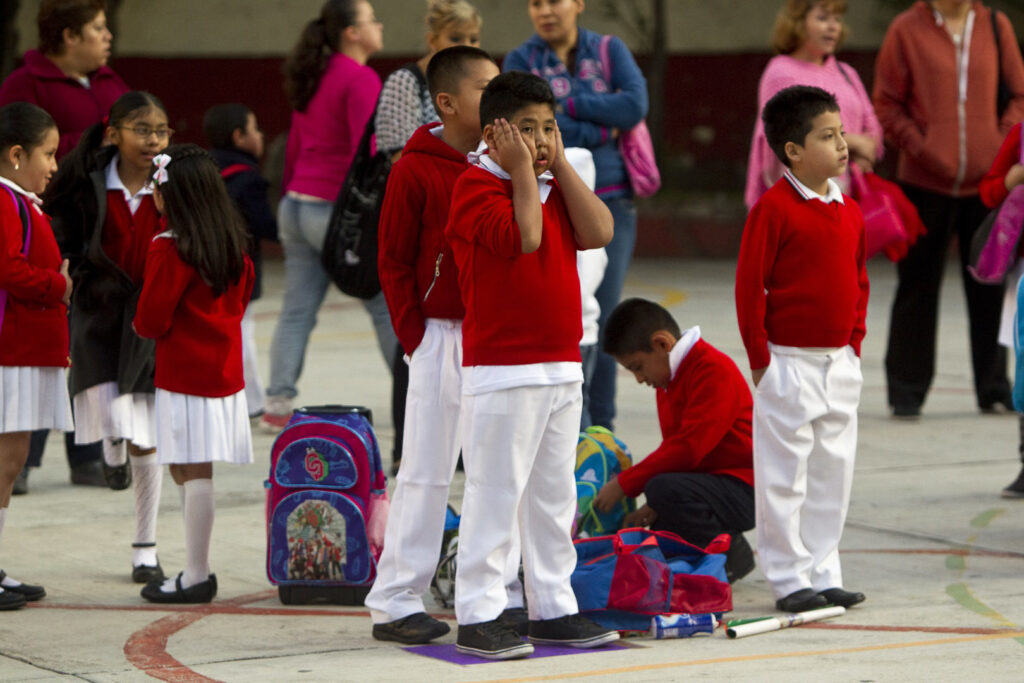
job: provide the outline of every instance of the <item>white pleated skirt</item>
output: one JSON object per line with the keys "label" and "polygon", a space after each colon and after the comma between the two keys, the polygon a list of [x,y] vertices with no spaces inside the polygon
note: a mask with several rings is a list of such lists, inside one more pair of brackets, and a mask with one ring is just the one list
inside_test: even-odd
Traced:
{"label": "white pleated skirt", "polygon": [[65,369],[57,367],[13,366],[0,366],[0,433],[9,433],[47,429],[69,432],[74,430]]}
{"label": "white pleated skirt", "polygon": [[116,382],[105,382],[91,387],[74,395],[74,407],[76,423],[76,443],[86,444],[105,439],[127,439],[142,450],[156,447],[156,425],[154,395],[147,393],[120,394]]}
{"label": "white pleated skirt", "polygon": [[247,403],[244,390],[223,398],[211,398],[172,392],[157,388],[156,393],[156,423],[158,460],[162,464],[193,464],[219,461],[237,464],[248,464],[253,462],[252,440]]}

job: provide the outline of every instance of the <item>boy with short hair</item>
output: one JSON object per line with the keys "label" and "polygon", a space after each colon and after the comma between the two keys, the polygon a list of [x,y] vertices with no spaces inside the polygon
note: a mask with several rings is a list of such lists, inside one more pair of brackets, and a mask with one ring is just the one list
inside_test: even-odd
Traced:
{"label": "boy with short hair", "polygon": [[[424,643],[450,632],[448,624],[426,614],[422,597],[438,564],[450,484],[459,453],[458,422],[461,393],[461,331],[464,314],[454,257],[444,235],[455,180],[469,167],[466,154],[477,149],[480,138],[479,100],[485,86],[500,72],[489,54],[475,47],[456,46],[435,53],[427,68],[428,85],[441,122],[417,128],[390,173],[379,224],[379,276],[397,336],[409,360],[409,388],[406,403],[403,457],[391,506],[377,578],[365,601],[374,623],[373,638],[411,644]],[[504,621],[525,631],[526,618],[518,576],[518,552],[506,568],[510,608],[503,612]]]}
{"label": "boy with short hair", "polygon": [[462,427],[466,481],[457,563],[456,614],[459,625],[457,649],[489,660],[529,656],[534,648],[497,619],[506,604],[501,572],[510,551],[516,514],[520,522],[531,641],[585,647],[602,646],[619,636],[581,616],[569,580],[577,559],[569,532],[575,511],[574,459],[581,413],[581,303],[575,251],[602,247],[612,238],[612,215],[568,164],[554,117],[555,98],[545,80],[525,72],[507,72],[490,81],[480,100],[480,116],[488,150],[456,183],[446,234],[454,252],[466,314],[463,329]]}
{"label": "boy with short hair", "polygon": [[720,534],[730,534],[731,542],[725,568],[730,584],[754,569],[753,553],[742,532],[754,527],[755,515],[751,430],[751,394],[745,379],[732,359],[702,339],[699,326],[682,331],[669,312],[655,302],[634,298],[621,302],[607,318],[602,348],[641,382],[654,387],[663,442],[653,452],[606,483],[595,498],[594,507],[606,512],[624,496],[646,495],[646,504],[626,517],[624,527],[643,526],[675,532],[686,540],[704,547]]}
{"label": "boy with short hair", "polygon": [[[264,137],[253,111],[242,103],[226,103],[211,107],[204,115],[203,130],[211,154],[219,166],[229,195],[238,208],[251,235],[249,254],[254,266],[254,282],[251,301],[259,299],[262,289],[262,277],[261,239],[278,241],[276,218],[270,208],[267,196],[268,183],[261,173],[259,161],[264,151]],[[257,364],[257,352],[254,335],[253,307],[248,306],[242,321],[243,361],[246,396],[250,418],[260,417],[264,411],[264,391]]]}
{"label": "boy with short hair", "polygon": [[767,141],[786,169],[784,176],[755,205],[746,220],[738,262],[735,295],[739,325],[755,383],[753,422],[757,543],[761,563],[781,611],[798,612],[831,604],[848,607],[865,600],[863,593],[844,591],[838,549],[849,501],[857,441],[857,412],[862,382],[859,354],[864,335],[869,286],[865,265],[864,219],[855,201],[843,195],[832,178],[846,171],[848,151],[835,98],[817,87],[795,86],[780,91],[766,104],[762,113]]}

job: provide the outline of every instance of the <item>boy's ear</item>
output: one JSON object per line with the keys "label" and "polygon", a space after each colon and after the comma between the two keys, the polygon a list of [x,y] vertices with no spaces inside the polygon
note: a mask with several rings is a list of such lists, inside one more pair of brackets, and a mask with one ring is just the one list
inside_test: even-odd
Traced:
{"label": "boy's ear", "polygon": [[672,334],[665,330],[659,330],[652,334],[650,341],[652,348],[657,351],[668,352],[674,347],[676,340]]}
{"label": "boy's ear", "polygon": [[803,152],[803,147],[792,141],[787,141],[784,147],[784,152],[791,163],[800,160]]}
{"label": "boy's ear", "polygon": [[239,146],[241,141],[245,134],[243,128],[234,128],[231,134],[232,145],[235,147]]}
{"label": "boy's ear", "polygon": [[495,147],[494,140],[494,127],[493,123],[489,123],[484,126],[482,134],[482,139],[487,145],[492,151]]}
{"label": "boy's ear", "polygon": [[454,99],[451,94],[444,92],[439,92],[436,97],[436,107],[442,112],[450,115],[455,113]]}

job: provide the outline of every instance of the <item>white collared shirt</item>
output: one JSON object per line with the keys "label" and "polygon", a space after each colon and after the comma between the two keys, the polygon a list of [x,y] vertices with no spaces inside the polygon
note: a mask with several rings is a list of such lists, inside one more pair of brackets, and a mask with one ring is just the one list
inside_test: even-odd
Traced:
{"label": "white collared shirt", "polygon": [[117,171],[117,162],[121,156],[116,153],[106,169],[106,173],[105,182],[107,190],[121,190],[132,214],[136,212],[140,205],[144,196],[152,194],[152,190],[151,183],[147,183],[136,193],[133,196],[123,183]]}
{"label": "white collared shirt", "polygon": [[700,338],[701,331],[699,326],[695,326],[684,331],[669,353],[670,381],[675,379],[677,372],[683,361]]}
{"label": "white collared shirt", "polygon": [[839,185],[831,178],[827,180],[827,185],[828,189],[826,194],[822,195],[816,192],[805,185],[793,174],[791,169],[787,168],[784,173],[784,177],[788,180],[805,200],[817,199],[827,204],[837,200],[841,204],[845,204]]}
{"label": "white collared shirt", "polygon": [[24,189],[18,184],[13,181],[2,176],[0,176],[0,182],[29,200],[30,204],[38,214],[42,215],[43,213],[41,209],[42,201],[37,195]]}
{"label": "white collared shirt", "polygon": [[[481,142],[481,147],[475,152],[470,153],[467,157],[469,163],[477,165],[483,168],[498,177],[506,180],[510,180],[511,176],[483,150],[487,149],[485,143]],[[545,203],[551,191],[550,181],[553,180],[553,174],[548,170],[537,176],[538,187],[541,203]]]}

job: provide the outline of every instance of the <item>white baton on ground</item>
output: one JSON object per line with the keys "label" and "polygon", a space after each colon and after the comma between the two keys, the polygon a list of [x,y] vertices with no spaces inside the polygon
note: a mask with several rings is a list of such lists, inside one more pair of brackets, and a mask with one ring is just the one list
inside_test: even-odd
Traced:
{"label": "white baton on ground", "polygon": [[840,606],[834,606],[777,617],[766,617],[762,619],[753,620],[728,626],[726,630],[727,636],[731,639],[735,639],[783,629],[806,623],[827,619],[843,615],[847,609]]}

